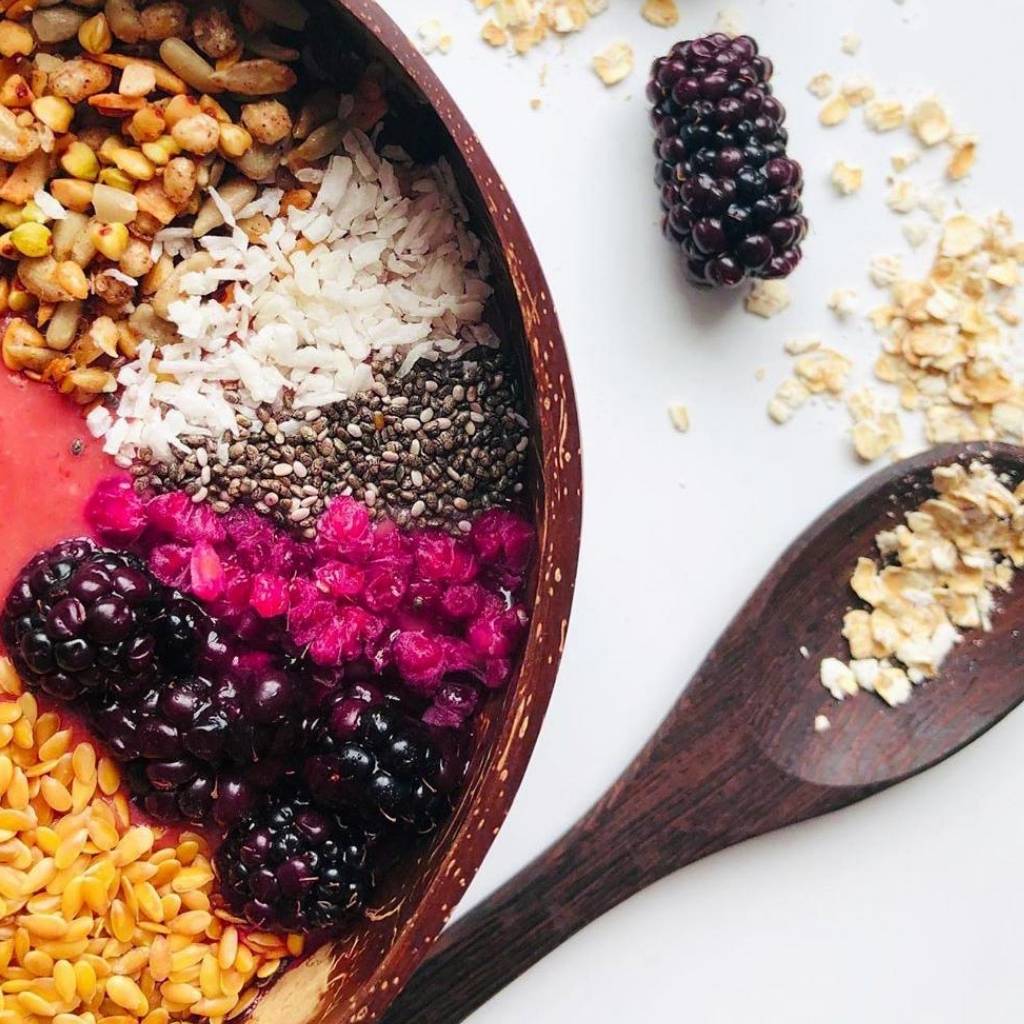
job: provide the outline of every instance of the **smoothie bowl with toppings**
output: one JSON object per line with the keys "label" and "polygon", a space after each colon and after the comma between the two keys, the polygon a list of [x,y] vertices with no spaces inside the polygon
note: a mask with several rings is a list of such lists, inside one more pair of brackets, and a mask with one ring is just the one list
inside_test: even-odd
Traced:
{"label": "smoothie bowl with toppings", "polygon": [[579,528],[578,438],[566,359],[536,259],[492,167],[426,65],[374,5],[255,0],[221,5],[117,0],[38,6],[15,0],[0,23],[0,345],[0,452],[5,543],[0,568],[0,1024],[53,1019],[60,1024],[368,1020],[380,1014],[439,932],[498,830],[526,764],[550,693],[568,615]]}

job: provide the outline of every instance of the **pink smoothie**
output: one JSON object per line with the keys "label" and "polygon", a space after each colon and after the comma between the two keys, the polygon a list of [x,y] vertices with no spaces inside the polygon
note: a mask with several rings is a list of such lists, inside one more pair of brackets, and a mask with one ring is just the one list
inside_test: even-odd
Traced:
{"label": "pink smoothie", "polygon": [[60,539],[87,534],[83,513],[84,503],[97,481],[114,470],[111,459],[101,451],[101,445],[89,436],[80,408],[45,385],[14,374],[0,366],[0,598],[1,602],[18,570],[33,554]]}

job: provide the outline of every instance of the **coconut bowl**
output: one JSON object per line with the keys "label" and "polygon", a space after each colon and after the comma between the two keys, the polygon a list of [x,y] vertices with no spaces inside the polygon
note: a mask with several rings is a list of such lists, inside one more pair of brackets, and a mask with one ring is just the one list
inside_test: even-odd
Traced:
{"label": "coconut bowl", "polygon": [[251,1024],[352,1024],[377,1020],[427,954],[470,883],[504,821],[534,747],[549,700],[565,638],[573,590],[581,527],[581,470],[578,425],[568,362],[546,282],[523,224],[505,188],[471,128],[431,68],[392,20],[372,0],[326,0],[338,33],[362,55],[387,67],[400,95],[420,156],[444,156],[450,162],[472,216],[473,226],[491,253],[496,327],[518,361],[533,433],[528,491],[539,539],[526,602],[532,616],[528,639],[511,682],[488,703],[479,715],[475,751],[458,807],[445,828],[386,878],[362,921],[291,968],[256,1003],[249,1017]]}

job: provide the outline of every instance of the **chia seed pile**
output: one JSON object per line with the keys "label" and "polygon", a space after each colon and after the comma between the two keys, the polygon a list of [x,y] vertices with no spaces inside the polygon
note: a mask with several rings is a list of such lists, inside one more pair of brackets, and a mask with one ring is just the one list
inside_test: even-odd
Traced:
{"label": "chia seed pile", "polygon": [[474,515],[492,506],[506,505],[522,491],[529,438],[516,376],[500,351],[481,348],[457,360],[420,361],[405,377],[396,376],[397,362],[383,359],[374,365],[375,388],[336,405],[293,413],[287,406],[259,408],[257,420],[239,415],[237,441],[192,436],[183,439],[188,449],[174,462],[163,464],[144,451],[131,467],[137,492],[185,490],[196,503],[207,502],[220,514],[241,500],[279,524],[313,537],[314,523],[333,495],[353,495],[378,516],[387,516],[400,525],[434,525],[455,533],[468,533]]}

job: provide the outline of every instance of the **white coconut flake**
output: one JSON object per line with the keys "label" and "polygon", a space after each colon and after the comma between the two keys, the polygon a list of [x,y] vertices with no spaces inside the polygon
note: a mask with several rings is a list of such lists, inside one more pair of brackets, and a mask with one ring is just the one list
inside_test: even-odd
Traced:
{"label": "white coconut flake", "polygon": [[53,196],[48,192],[43,189],[39,189],[34,193],[33,200],[45,216],[52,220],[64,220],[67,216],[67,211],[61,203]]}
{"label": "white coconut flake", "polygon": [[[487,263],[447,164],[398,175],[390,161],[378,155],[366,135],[352,131],[324,171],[298,173],[299,179],[321,185],[310,209],[280,211],[281,189],[268,188],[235,216],[214,189],[210,194],[225,220],[224,232],[202,238],[200,247],[214,259],[212,268],[182,277],[180,298],[168,307],[180,340],[159,347],[144,339],[135,358],[118,372],[120,393],[114,415],[91,413],[90,428],[110,453],[131,456],[146,448],[158,459],[170,459],[182,436],[234,436],[239,413],[252,417],[258,405],[279,403],[286,394],[294,409],[313,409],[334,404],[373,386],[372,360],[395,356],[405,374],[421,359],[456,358],[476,345],[498,345],[498,338],[482,318],[492,290],[486,281]],[[153,243],[177,258],[198,251],[189,228],[164,228]],[[271,217],[271,227],[255,245],[236,225],[236,220],[259,214]]]}

